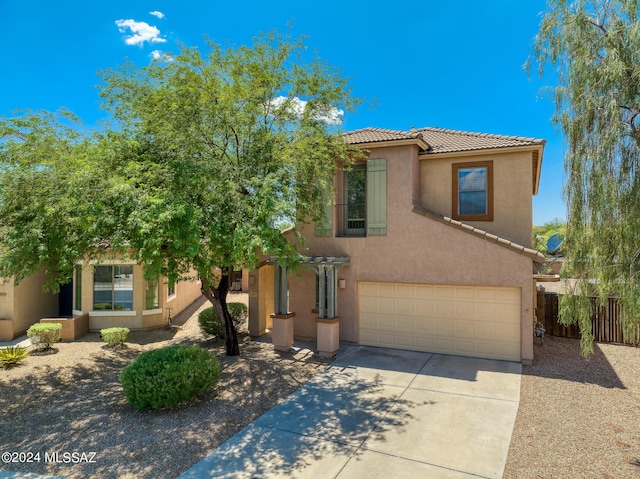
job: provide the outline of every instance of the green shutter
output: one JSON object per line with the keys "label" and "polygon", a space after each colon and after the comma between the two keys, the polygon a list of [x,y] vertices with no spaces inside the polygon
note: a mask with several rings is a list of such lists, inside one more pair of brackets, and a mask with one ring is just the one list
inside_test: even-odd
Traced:
{"label": "green shutter", "polygon": [[386,175],[386,159],[381,158],[379,159],[369,159],[367,163],[367,235],[387,235]]}
{"label": "green shutter", "polygon": [[331,201],[325,206],[324,211],[323,220],[320,224],[316,224],[316,236],[333,236],[333,202]]}

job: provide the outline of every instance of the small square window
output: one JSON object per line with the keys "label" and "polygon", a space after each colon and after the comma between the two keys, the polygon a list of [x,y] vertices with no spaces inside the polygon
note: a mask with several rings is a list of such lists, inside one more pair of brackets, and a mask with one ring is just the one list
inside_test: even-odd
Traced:
{"label": "small square window", "polygon": [[492,169],[493,161],[471,163],[453,164],[452,213],[453,218],[459,220],[482,221],[493,221],[493,174]]}

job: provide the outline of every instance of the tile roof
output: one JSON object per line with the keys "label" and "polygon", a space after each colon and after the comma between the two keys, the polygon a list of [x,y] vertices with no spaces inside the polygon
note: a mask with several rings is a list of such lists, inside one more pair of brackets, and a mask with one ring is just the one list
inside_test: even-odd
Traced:
{"label": "tile roof", "polygon": [[381,142],[402,140],[421,139],[422,135],[414,131],[407,132],[380,128],[366,128],[354,131],[347,132],[343,135],[349,144],[355,144]]}
{"label": "tile roof", "polygon": [[343,134],[345,138],[350,144],[359,144],[414,139],[420,139],[430,146],[424,153],[428,154],[447,153],[512,147],[544,145],[546,141],[541,139],[462,131],[438,128],[420,128],[407,131],[392,130],[379,128],[366,128]]}

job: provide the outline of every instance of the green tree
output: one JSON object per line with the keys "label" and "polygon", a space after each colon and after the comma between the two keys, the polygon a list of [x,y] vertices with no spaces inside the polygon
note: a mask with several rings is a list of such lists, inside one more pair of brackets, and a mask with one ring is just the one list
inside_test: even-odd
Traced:
{"label": "green tree", "polygon": [[[108,205],[115,191],[113,179],[101,174],[102,164],[95,160],[101,156],[101,142],[91,133],[82,130],[79,120],[66,110],[58,113],[24,111],[11,118],[0,118],[0,252],[0,276],[13,278],[18,283],[44,266],[50,280],[48,284],[50,290],[57,291],[60,285],[70,280],[74,263],[97,248],[110,226],[113,216],[102,205]],[[92,197],[105,201],[87,201]]]}
{"label": "green tree", "polygon": [[[23,278],[44,263],[57,280],[69,279],[74,261],[105,245],[142,263],[149,278],[161,273],[173,281],[192,277],[194,269],[224,328],[227,355],[239,354],[237,335],[225,303],[233,269],[258,266],[259,253],[276,256],[293,267],[297,262],[301,238],[289,242],[281,233],[282,221],[319,221],[329,200],[336,160],[348,164],[356,152],[343,141],[339,128],[340,116],[357,105],[340,73],[316,58],[305,61],[304,43],[273,32],[256,38],[252,45],[224,49],[210,41],[205,55],[195,48],[184,48],[169,61],[157,61],[141,69],[131,64],[101,73],[101,96],[117,127],[86,135],[46,115],[4,120],[6,133],[0,147],[3,195],[0,202],[1,241],[8,254],[0,263],[0,275]],[[20,197],[32,194],[37,204],[25,205]],[[14,123],[27,121],[20,132]],[[28,266],[18,266],[33,254]]]}
{"label": "green tree", "polygon": [[577,323],[581,331],[581,344],[584,355],[592,353],[591,306],[588,296],[595,294],[602,305],[610,294],[618,296],[623,307],[624,329],[628,336],[638,327],[640,313],[640,177],[637,172],[640,165],[640,28],[637,0],[604,0],[584,1],[550,0],[535,43],[535,54],[542,73],[549,64],[557,71],[559,85],[555,88],[556,110],[555,120],[562,130],[568,145],[565,161],[566,181],[565,192],[568,204],[568,218],[564,275],[578,280],[570,294],[563,295],[560,305],[562,323]]}

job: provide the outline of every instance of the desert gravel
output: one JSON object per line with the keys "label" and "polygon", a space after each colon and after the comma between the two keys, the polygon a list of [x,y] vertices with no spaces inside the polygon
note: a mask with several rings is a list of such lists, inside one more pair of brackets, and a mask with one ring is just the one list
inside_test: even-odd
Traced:
{"label": "desert gravel", "polygon": [[[239,357],[225,357],[223,342],[209,340],[200,332],[195,315],[178,331],[131,332],[126,349],[117,350],[106,348],[96,332],[72,343],[57,343],[54,354],[29,356],[20,367],[0,371],[0,453],[33,453],[32,460],[39,453],[39,462],[0,464],[0,469],[55,475],[70,478],[175,478],[329,365],[329,361],[316,357],[306,348],[284,353],[275,352],[271,344],[251,341],[244,334]],[[187,407],[171,410],[139,412],[127,403],[118,380],[121,369],[143,351],[172,344],[200,345],[214,352],[221,362],[220,381],[216,387]],[[229,301],[246,301],[246,295],[232,295]]]}
{"label": "desert gravel", "polygon": [[[329,365],[327,360],[317,358],[307,348],[285,353],[275,353],[271,344],[251,341],[244,335],[240,357],[225,357],[222,342],[209,340],[200,332],[195,314],[178,332],[162,331],[131,334],[126,349],[108,350],[95,332],[74,343],[58,343],[55,354],[28,357],[22,366],[0,371],[0,452],[40,453],[40,462],[0,464],[0,469],[50,474],[72,478],[174,478]],[[579,355],[579,341],[547,336],[542,346],[536,339],[534,365],[523,367],[520,403],[504,475],[504,479],[640,478],[640,349],[623,345],[595,344],[595,354],[587,361]],[[171,344],[199,345],[215,352],[221,362],[220,384],[187,407],[176,410],[137,412],[126,402],[117,378],[121,370],[141,352]],[[64,453],[95,453],[94,462],[64,463]],[[50,460],[57,453],[60,462],[44,462],[46,452]],[[246,301],[246,295],[235,295],[230,301]]]}
{"label": "desert gravel", "polygon": [[504,479],[563,479],[596,478],[611,479],[640,478],[640,348],[622,345],[595,343],[594,354],[588,361],[580,355],[579,340],[553,337],[546,335],[543,346],[536,340],[534,354],[536,358],[532,366],[523,366],[520,403],[504,474]]}

